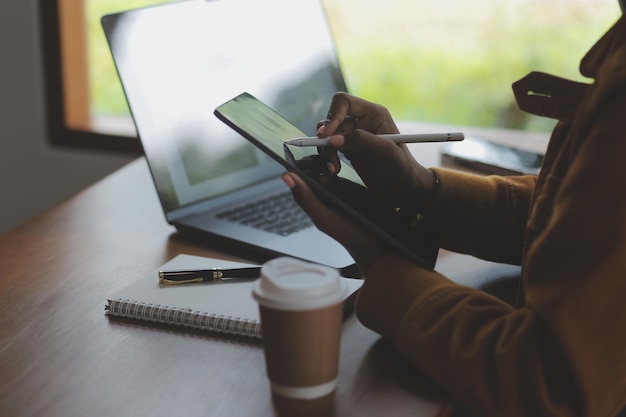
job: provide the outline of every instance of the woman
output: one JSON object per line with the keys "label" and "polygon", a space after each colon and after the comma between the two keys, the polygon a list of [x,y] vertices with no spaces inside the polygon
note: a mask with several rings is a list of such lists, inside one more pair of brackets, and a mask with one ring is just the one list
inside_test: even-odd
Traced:
{"label": "woman", "polygon": [[332,150],[324,150],[332,173],[341,168],[335,151],[343,152],[372,191],[395,207],[414,213],[414,224],[436,231],[444,248],[499,262],[522,264],[519,305],[513,306],[479,290],[457,285],[438,273],[415,266],[343,216],[321,203],[302,180],[292,173],[282,175],[295,198],[321,229],[347,247],[366,277],[356,307],[358,318],[367,326],[394,342],[400,354],[468,407],[486,416],[626,416],[626,247],[626,22],[623,15],[581,61],[581,72],[595,81],[590,84],[577,83],[535,72],[512,85],[521,109],[560,120],[553,132],[539,177],[474,176],[436,168],[429,170],[417,163],[403,145],[393,144],[374,135],[399,132],[386,108],[340,92],[333,98],[328,117],[318,130],[318,136],[331,136]]}

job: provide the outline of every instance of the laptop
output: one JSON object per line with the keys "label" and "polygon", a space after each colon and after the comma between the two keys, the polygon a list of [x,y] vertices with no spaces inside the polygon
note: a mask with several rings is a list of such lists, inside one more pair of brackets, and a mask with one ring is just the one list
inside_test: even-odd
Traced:
{"label": "laptop", "polygon": [[317,122],[325,118],[333,93],[346,90],[325,13],[319,0],[190,0],[115,13],[102,17],[102,24],[167,222],[184,234],[199,235],[212,245],[222,242],[242,244],[262,257],[290,256],[344,270],[352,268],[355,262],[341,245],[315,228],[309,218],[296,204],[280,178],[285,169],[215,117],[212,110],[242,91],[248,91],[274,108],[300,129],[310,135],[314,135]]}

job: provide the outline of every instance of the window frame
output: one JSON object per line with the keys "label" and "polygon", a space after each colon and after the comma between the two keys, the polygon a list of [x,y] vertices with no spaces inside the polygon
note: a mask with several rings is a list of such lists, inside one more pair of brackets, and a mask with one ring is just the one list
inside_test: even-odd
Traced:
{"label": "window frame", "polygon": [[[66,96],[67,92],[64,88],[64,58],[62,50],[61,11],[60,0],[39,0],[44,75],[45,107],[48,142],[53,146],[77,148],[81,149],[111,151],[134,155],[144,154],[138,136],[125,136],[98,132],[87,128],[75,128],[68,125],[67,120],[68,115],[67,106],[68,101]],[[82,66],[78,65],[77,71],[83,71],[82,77],[79,73],[78,81],[82,83],[82,91],[88,91],[86,72],[87,68],[86,64]],[[83,48],[83,54],[88,53]],[[86,54],[81,57],[86,59]],[[82,2],[85,0],[76,0]]]}

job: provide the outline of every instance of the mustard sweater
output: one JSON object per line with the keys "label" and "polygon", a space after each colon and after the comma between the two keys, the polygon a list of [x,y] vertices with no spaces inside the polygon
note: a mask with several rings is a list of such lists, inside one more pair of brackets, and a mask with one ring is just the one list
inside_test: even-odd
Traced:
{"label": "mustard sweater", "polygon": [[479,290],[458,285],[436,272],[423,269],[393,254],[378,261],[368,273],[357,303],[357,316],[367,326],[393,341],[402,356],[457,399],[486,416],[607,416],[626,415],[626,190],[626,23],[623,16],[581,61],[581,73],[595,80],[590,84],[577,83],[534,72],[512,86],[521,109],[559,119],[552,136],[539,177],[480,177],[436,168],[441,187],[435,202],[422,216],[424,222],[439,232],[444,248],[499,262],[522,264],[523,303],[515,307]]}

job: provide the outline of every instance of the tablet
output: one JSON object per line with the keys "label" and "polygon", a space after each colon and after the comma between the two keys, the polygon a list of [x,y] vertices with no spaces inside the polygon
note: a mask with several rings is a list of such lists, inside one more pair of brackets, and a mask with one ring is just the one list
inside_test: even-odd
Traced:
{"label": "tablet", "polygon": [[341,211],[374,234],[400,254],[424,268],[433,269],[437,258],[439,247],[433,235],[422,230],[418,231],[409,226],[410,219],[404,219],[395,208],[385,204],[375,197],[366,187],[357,173],[350,165],[348,161],[343,161],[339,175],[330,175],[327,170],[325,161],[318,155],[316,147],[298,147],[286,145],[285,141],[307,135],[267,105],[248,93],[243,93],[217,107],[214,112],[217,117],[286,169],[296,173],[305,181],[322,201],[333,208]]}

